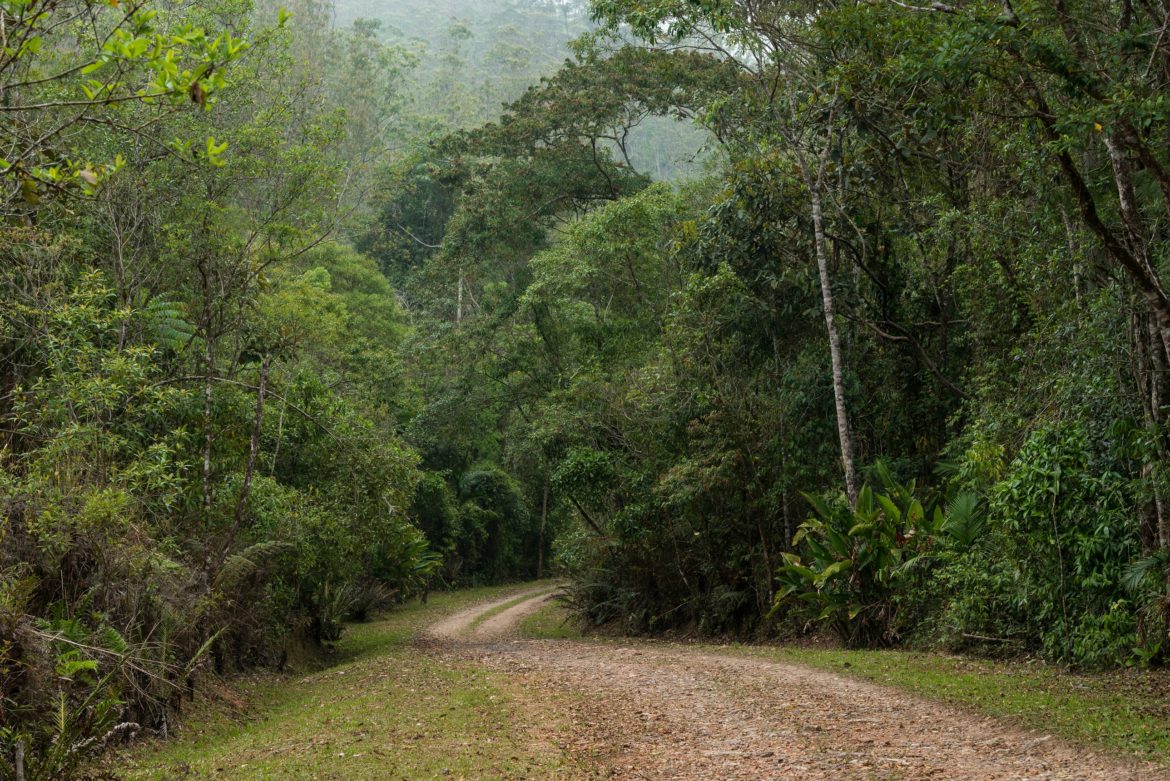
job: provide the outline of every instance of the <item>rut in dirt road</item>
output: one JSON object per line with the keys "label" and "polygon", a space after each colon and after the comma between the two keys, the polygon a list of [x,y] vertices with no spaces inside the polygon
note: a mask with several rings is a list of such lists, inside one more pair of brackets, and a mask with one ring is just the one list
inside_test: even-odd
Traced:
{"label": "rut in dirt road", "polygon": [[1104,754],[880,686],[803,667],[658,644],[518,640],[513,636],[517,623],[555,595],[545,588],[528,592],[526,601],[502,600],[459,613],[431,627],[428,635],[454,652],[505,671],[519,679],[534,698],[554,691],[575,693],[570,732],[562,746],[600,768],[599,777],[661,781],[925,781],[929,780],[984,781],[1170,781],[1163,767],[1121,762]]}
{"label": "rut in dirt road", "polygon": [[551,586],[542,586],[454,613],[424,630],[423,637],[432,640],[454,642],[472,639],[480,641],[498,639],[513,633],[522,619],[538,610],[556,595],[557,589]]}

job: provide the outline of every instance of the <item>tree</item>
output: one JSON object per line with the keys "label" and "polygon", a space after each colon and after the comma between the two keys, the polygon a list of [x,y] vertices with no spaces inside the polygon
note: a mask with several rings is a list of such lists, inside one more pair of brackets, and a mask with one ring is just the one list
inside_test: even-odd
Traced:
{"label": "tree", "polygon": [[[417,476],[417,455],[399,434],[409,399],[397,355],[406,317],[372,260],[325,241],[343,223],[353,203],[346,171],[375,140],[353,143],[334,100],[340,89],[298,62],[295,24],[252,36],[246,50],[235,36],[255,27],[248,7],[228,3],[189,9],[73,3],[9,3],[0,8],[0,29],[26,41],[2,54],[18,88],[4,95],[17,121],[4,125],[5,145],[24,154],[5,173],[34,179],[39,205],[18,192],[7,202],[17,216],[1,231],[0,416],[4,430],[0,473],[0,766],[31,777],[63,777],[97,748],[146,728],[167,732],[206,665],[223,672],[261,664],[279,666],[296,644],[336,641],[345,618],[419,589],[434,560],[407,515]],[[232,34],[205,34],[213,19]],[[21,145],[35,131],[45,146]],[[109,80],[98,93],[90,76]],[[229,60],[236,80],[223,79]]]}
{"label": "tree", "polygon": [[157,125],[186,105],[208,110],[227,83],[227,70],[248,50],[249,43],[227,30],[219,32],[191,17],[169,13],[149,2],[136,3],[14,0],[0,8],[4,51],[0,52],[0,80],[5,84],[2,111],[5,116],[4,159],[0,161],[0,181],[4,182],[3,213],[7,216],[27,213],[45,198],[77,192],[92,194],[104,179],[123,164],[123,158],[87,159],[89,138],[106,134],[143,141],[159,151],[216,161],[225,148],[210,136],[205,144],[175,143],[156,134]]}

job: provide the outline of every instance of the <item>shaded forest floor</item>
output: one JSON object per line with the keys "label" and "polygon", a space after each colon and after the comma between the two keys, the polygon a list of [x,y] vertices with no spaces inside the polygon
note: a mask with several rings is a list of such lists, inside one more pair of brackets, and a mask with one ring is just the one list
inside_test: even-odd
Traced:
{"label": "shaded forest floor", "polygon": [[842,780],[855,779],[1169,779],[1170,724],[1157,691],[1138,691],[1125,682],[935,656],[580,639],[552,598],[552,584],[438,595],[427,605],[411,605],[377,622],[353,627],[329,668],[301,677],[256,676],[199,703],[178,740],[141,747],[118,760],[118,769],[127,779],[681,779]]}

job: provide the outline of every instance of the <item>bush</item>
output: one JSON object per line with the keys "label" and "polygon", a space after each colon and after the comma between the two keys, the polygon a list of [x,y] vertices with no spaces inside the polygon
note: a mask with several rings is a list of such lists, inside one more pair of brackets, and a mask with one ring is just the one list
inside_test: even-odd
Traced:
{"label": "bush", "polygon": [[[414,486],[416,457],[373,415],[292,359],[275,366],[268,387],[297,414],[267,416],[258,442],[263,450],[247,502],[241,501],[257,397],[245,381],[213,387],[210,508],[204,509],[202,470],[202,397],[171,378],[187,329],[175,304],[146,301],[142,310],[118,306],[101,273],[62,274],[56,284],[44,287],[42,298],[0,311],[0,344],[39,344],[36,360],[22,361],[18,381],[3,398],[5,422],[13,431],[0,455],[0,595],[0,777],[21,745],[28,779],[61,778],[99,746],[138,728],[165,734],[208,659],[221,671],[283,662],[290,642],[335,640],[358,601],[354,589],[373,580],[398,595],[416,589],[431,563],[425,540],[401,512]],[[165,320],[167,337],[141,326],[149,318]],[[129,328],[142,328],[144,343],[129,343]],[[244,378],[256,368],[242,357]]]}
{"label": "bush", "polygon": [[1101,455],[1094,453],[1086,430],[1074,424],[1042,428],[1032,434],[991,490],[988,533],[965,557],[952,559],[939,575],[948,598],[943,621],[950,646],[1036,652],[1053,661],[1095,666],[1125,662],[1137,645],[1137,611],[1123,583],[1126,569],[1140,550],[1132,519],[1135,514],[1128,484],[1119,473],[1103,468]]}

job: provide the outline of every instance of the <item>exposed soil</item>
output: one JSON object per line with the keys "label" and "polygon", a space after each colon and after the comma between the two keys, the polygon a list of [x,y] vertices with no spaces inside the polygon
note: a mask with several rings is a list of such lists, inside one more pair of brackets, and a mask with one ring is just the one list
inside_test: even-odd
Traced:
{"label": "exposed soil", "polygon": [[536,595],[489,617],[475,626],[471,635],[474,640],[481,642],[497,640],[514,637],[521,621],[539,610],[548,602],[556,596],[556,591],[546,591],[546,593]]}
{"label": "exposed soil", "polygon": [[[429,641],[456,644],[470,640],[481,641],[497,640],[514,635],[521,620],[540,609],[546,602],[555,596],[556,590],[546,585],[500,599],[480,604],[452,614],[426,628],[423,632],[423,639]],[[501,607],[519,599],[524,600],[501,611]],[[492,616],[481,617],[499,610]]]}
{"label": "exposed soil", "polygon": [[871,779],[997,781],[1020,779],[1056,781],[1170,781],[1170,773],[1160,766],[1126,763],[1089,749],[880,686],[803,667],[661,645],[520,640],[515,635],[517,624],[553,596],[547,589],[529,592],[531,598],[499,612],[514,597],[463,611],[432,626],[426,635],[442,652],[467,657],[510,673],[532,698],[572,692],[571,730],[559,746],[588,762],[599,778],[687,781],[846,781]]}

